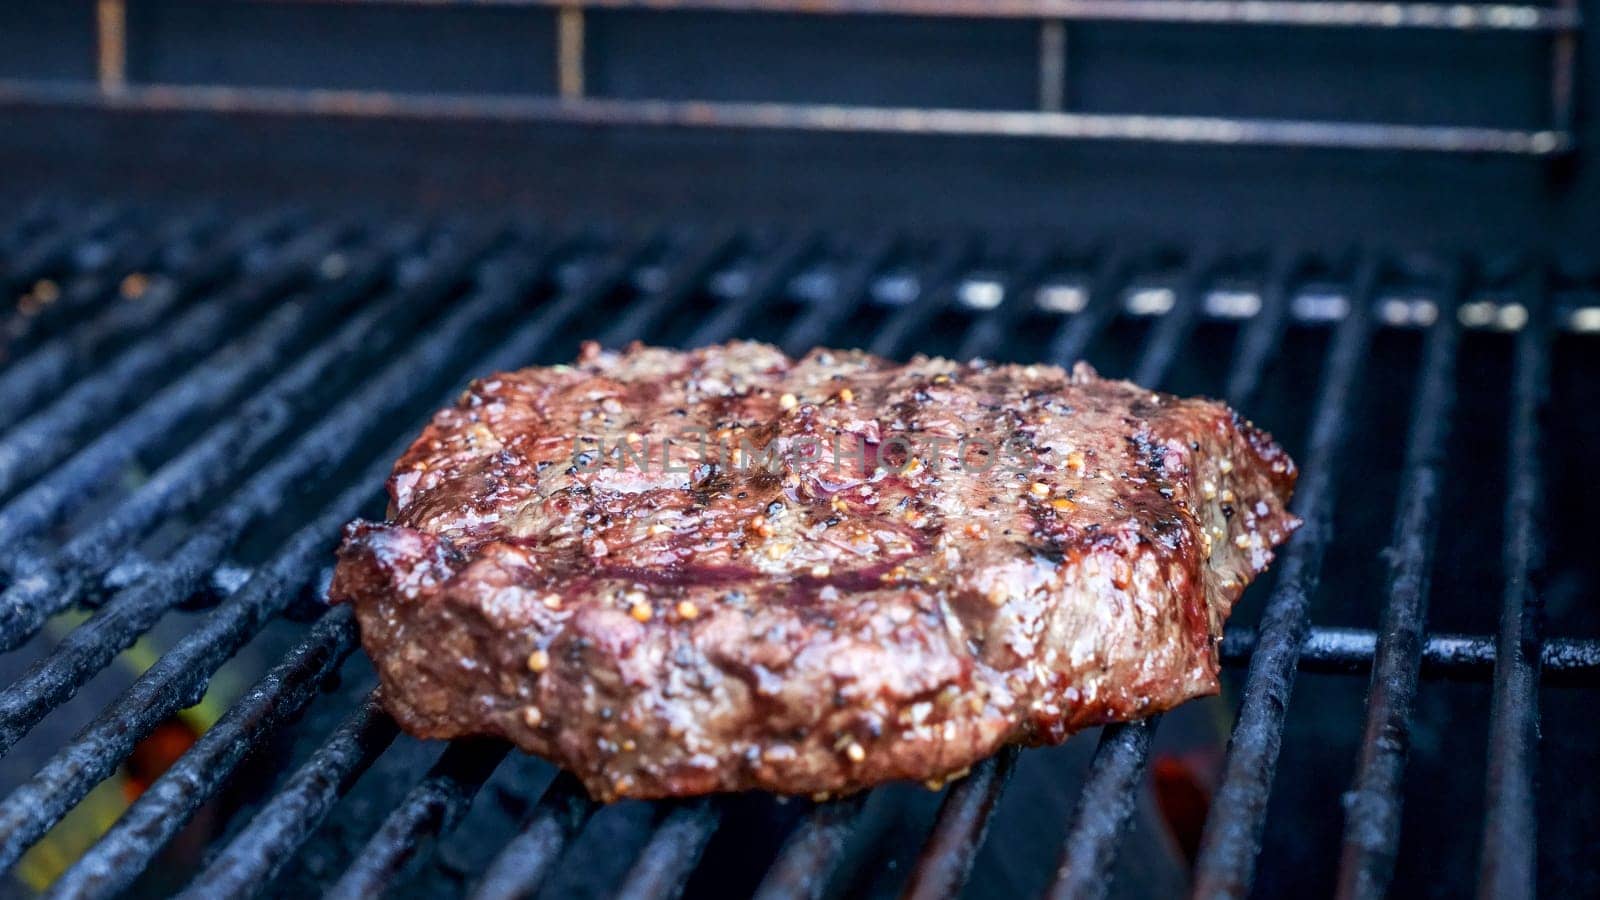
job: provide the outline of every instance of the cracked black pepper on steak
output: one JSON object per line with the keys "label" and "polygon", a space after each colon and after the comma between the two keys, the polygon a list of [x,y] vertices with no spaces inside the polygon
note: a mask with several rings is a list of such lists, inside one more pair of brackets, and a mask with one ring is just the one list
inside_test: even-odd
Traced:
{"label": "cracked black pepper on steak", "polygon": [[500,735],[575,772],[598,798],[682,796],[753,788],[801,794],[851,791],[893,779],[946,780],[1008,743],[1055,744],[1085,726],[1146,716],[1218,690],[1218,640],[1232,604],[1299,522],[1285,510],[1297,471],[1272,439],[1217,402],[1159,394],[1089,370],[916,358],[904,365],[856,351],[815,350],[798,361],[765,344],[738,342],[686,352],[635,345],[616,353],[586,344],[576,364],[499,374],[474,382],[455,406],[440,412],[394,467],[388,523],[352,522],[340,551],[332,597],[355,605],[366,649],[378,666],[385,708],[416,736]]}

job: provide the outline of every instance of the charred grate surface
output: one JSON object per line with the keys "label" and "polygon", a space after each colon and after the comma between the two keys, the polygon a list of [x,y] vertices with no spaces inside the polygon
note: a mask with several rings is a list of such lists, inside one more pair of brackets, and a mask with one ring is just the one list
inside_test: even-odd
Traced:
{"label": "charred grate surface", "polygon": [[[1306,520],[1268,581],[1248,595],[1221,645],[1232,672],[1227,746],[1182,884],[1200,896],[1240,896],[1301,876],[1271,851],[1282,796],[1313,780],[1350,785],[1320,873],[1344,897],[1376,897],[1405,884],[1408,847],[1408,768],[1430,692],[1470,688],[1485,745],[1450,749],[1482,760],[1473,846],[1440,863],[1491,896],[1530,895],[1539,884],[1593,886],[1600,874],[1544,848],[1553,827],[1539,799],[1541,699],[1600,686],[1596,616],[1547,602],[1546,583],[1592,580],[1594,572],[1546,571],[1545,546],[1563,537],[1545,524],[1551,443],[1595,439],[1562,427],[1553,387],[1596,375],[1582,364],[1600,320],[1600,283],[1533,258],[1504,261],[1223,247],[1151,249],[1079,242],[1066,235],[852,234],[818,227],[621,229],[512,220],[390,220],[283,210],[247,215],[43,199],[0,216],[0,639],[8,674],[0,689],[0,748],[13,772],[0,799],[0,864],[33,887],[76,898],[150,890],[179,835],[207,845],[188,896],[261,893],[290,871],[341,897],[404,891],[417,876],[484,898],[532,896],[556,877],[581,880],[579,845],[606,814],[566,775],[521,788],[506,825],[454,881],[437,882],[440,851],[507,770],[505,744],[460,740],[435,753],[399,733],[374,700],[350,612],[319,598],[341,523],[381,507],[385,471],[422,419],[476,373],[570,358],[580,337],[696,345],[747,335],[799,352],[817,343],[862,346],[894,357],[923,352],[1069,363],[1081,357],[1155,388],[1220,395],[1286,440],[1304,466],[1296,507]],[[986,859],[1007,806],[1041,801],[1015,789],[1037,752],[1007,750],[949,787],[923,820],[896,790],[767,809],[778,832],[763,856],[719,883],[750,813],[739,797],[660,805],[632,822],[625,858],[592,891],[648,898],[736,890],[768,898],[893,893],[926,898],[1017,886]],[[1154,764],[1184,712],[1104,729],[1082,771],[1058,773],[1071,792],[1049,831],[1062,837],[1027,888],[1060,898],[1118,895]],[[146,738],[217,689],[230,660],[256,678],[54,871],[30,854],[107,779],[127,779]],[[1295,754],[1296,681],[1367,685],[1362,714],[1341,720],[1343,767],[1309,770]],[[309,877],[295,862],[380,769],[392,782],[332,871]],[[1442,563],[1464,531],[1482,528],[1504,544],[1495,586],[1466,596]],[[1472,516],[1451,522],[1453,483],[1487,465],[1501,470]],[[1389,517],[1387,545],[1338,528],[1363,504]],[[1392,455],[1392,497],[1361,496],[1367,460]],[[1486,405],[1470,376],[1486,356],[1507,373]],[[1376,599],[1351,598],[1350,553],[1365,554]],[[890,835],[915,820],[919,842],[895,869]],[[142,669],[124,672],[116,654],[135,645],[155,647]],[[1434,614],[1490,627],[1433,629]],[[228,800],[248,780],[264,785],[252,800]],[[343,707],[324,690],[349,679]],[[295,738],[304,753],[267,752]]]}

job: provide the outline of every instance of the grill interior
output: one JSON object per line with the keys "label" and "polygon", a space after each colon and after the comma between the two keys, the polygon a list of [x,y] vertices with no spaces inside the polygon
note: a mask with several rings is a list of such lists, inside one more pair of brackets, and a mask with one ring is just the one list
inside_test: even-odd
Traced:
{"label": "grill interior", "polygon": [[[1336,881],[1350,894],[1591,893],[1600,887],[1587,842],[1600,820],[1595,791],[1562,789],[1597,769],[1597,732],[1582,709],[1600,674],[1596,565],[1579,522],[1597,496],[1587,464],[1600,447],[1594,351],[1600,320],[1598,273],[1531,256],[1492,258],[1369,247],[1331,255],[1274,247],[1128,245],[1070,233],[925,233],[708,224],[660,226],[89,204],[49,198],[12,203],[0,221],[0,295],[6,299],[0,367],[0,734],[0,860],[19,884],[69,897],[185,890],[200,895],[472,892],[476,896],[951,896],[964,890],[1069,896],[1276,893]],[[1004,752],[949,786],[893,786],[853,797],[807,801],[751,796],[596,808],[572,780],[493,741],[412,741],[377,708],[350,612],[322,602],[333,545],[348,518],[382,514],[387,468],[426,417],[478,373],[571,359],[581,338],[695,345],[738,336],[773,341],[794,354],[817,344],[1061,364],[1085,357],[1106,373],[1175,392],[1219,395],[1273,432],[1303,466],[1294,506],[1307,523],[1236,610],[1222,648],[1230,667],[1223,696],[1046,750]],[[1150,783],[1187,758],[1205,796],[1203,829],[1156,807]],[[130,797],[72,844],[108,782]],[[185,721],[196,735],[153,767],[162,736]]]}

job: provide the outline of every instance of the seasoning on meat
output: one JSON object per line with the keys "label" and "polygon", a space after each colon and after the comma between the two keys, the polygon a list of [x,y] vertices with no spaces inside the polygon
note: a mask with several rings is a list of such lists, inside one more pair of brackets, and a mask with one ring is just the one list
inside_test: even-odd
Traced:
{"label": "seasoning on meat", "polygon": [[332,597],[355,605],[365,646],[381,674],[383,704],[409,732],[426,737],[498,734],[577,773],[598,798],[682,796],[754,788],[794,794],[844,793],[896,778],[942,783],[1008,743],[1055,744],[1082,727],[1146,716],[1218,689],[1218,641],[1232,604],[1299,522],[1286,510],[1296,468],[1270,438],[1218,402],[1173,397],[1076,369],[917,358],[903,365],[856,351],[816,350],[797,361],[764,344],[738,342],[686,352],[635,345],[619,353],[586,344],[576,365],[534,368],[482,378],[433,420],[393,469],[389,523],[352,522],[341,550]]}

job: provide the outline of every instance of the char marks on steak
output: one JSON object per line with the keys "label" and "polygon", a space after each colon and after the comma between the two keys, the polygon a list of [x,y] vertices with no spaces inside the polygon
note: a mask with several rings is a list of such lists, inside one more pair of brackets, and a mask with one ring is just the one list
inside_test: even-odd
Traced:
{"label": "char marks on steak", "polygon": [[586,345],[576,365],[532,368],[479,380],[428,426],[393,469],[389,523],[353,522],[341,549],[332,597],[355,604],[364,644],[381,674],[383,704],[409,732],[426,737],[497,734],[578,774],[597,797],[665,797],[754,788],[790,793],[846,792],[893,779],[947,779],[1008,743],[1056,743],[1081,727],[1145,716],[1218,689],[1218,640],[1232,604],[1298,522],[1286,509],[1296,469],[1269,437],[1217,402],[1169,396],[1077,369],[917,358],[903,365],[856,351],[817,350],[796,361],[765,344],[738,342],[686,352],[635,345],[620,353]]}

